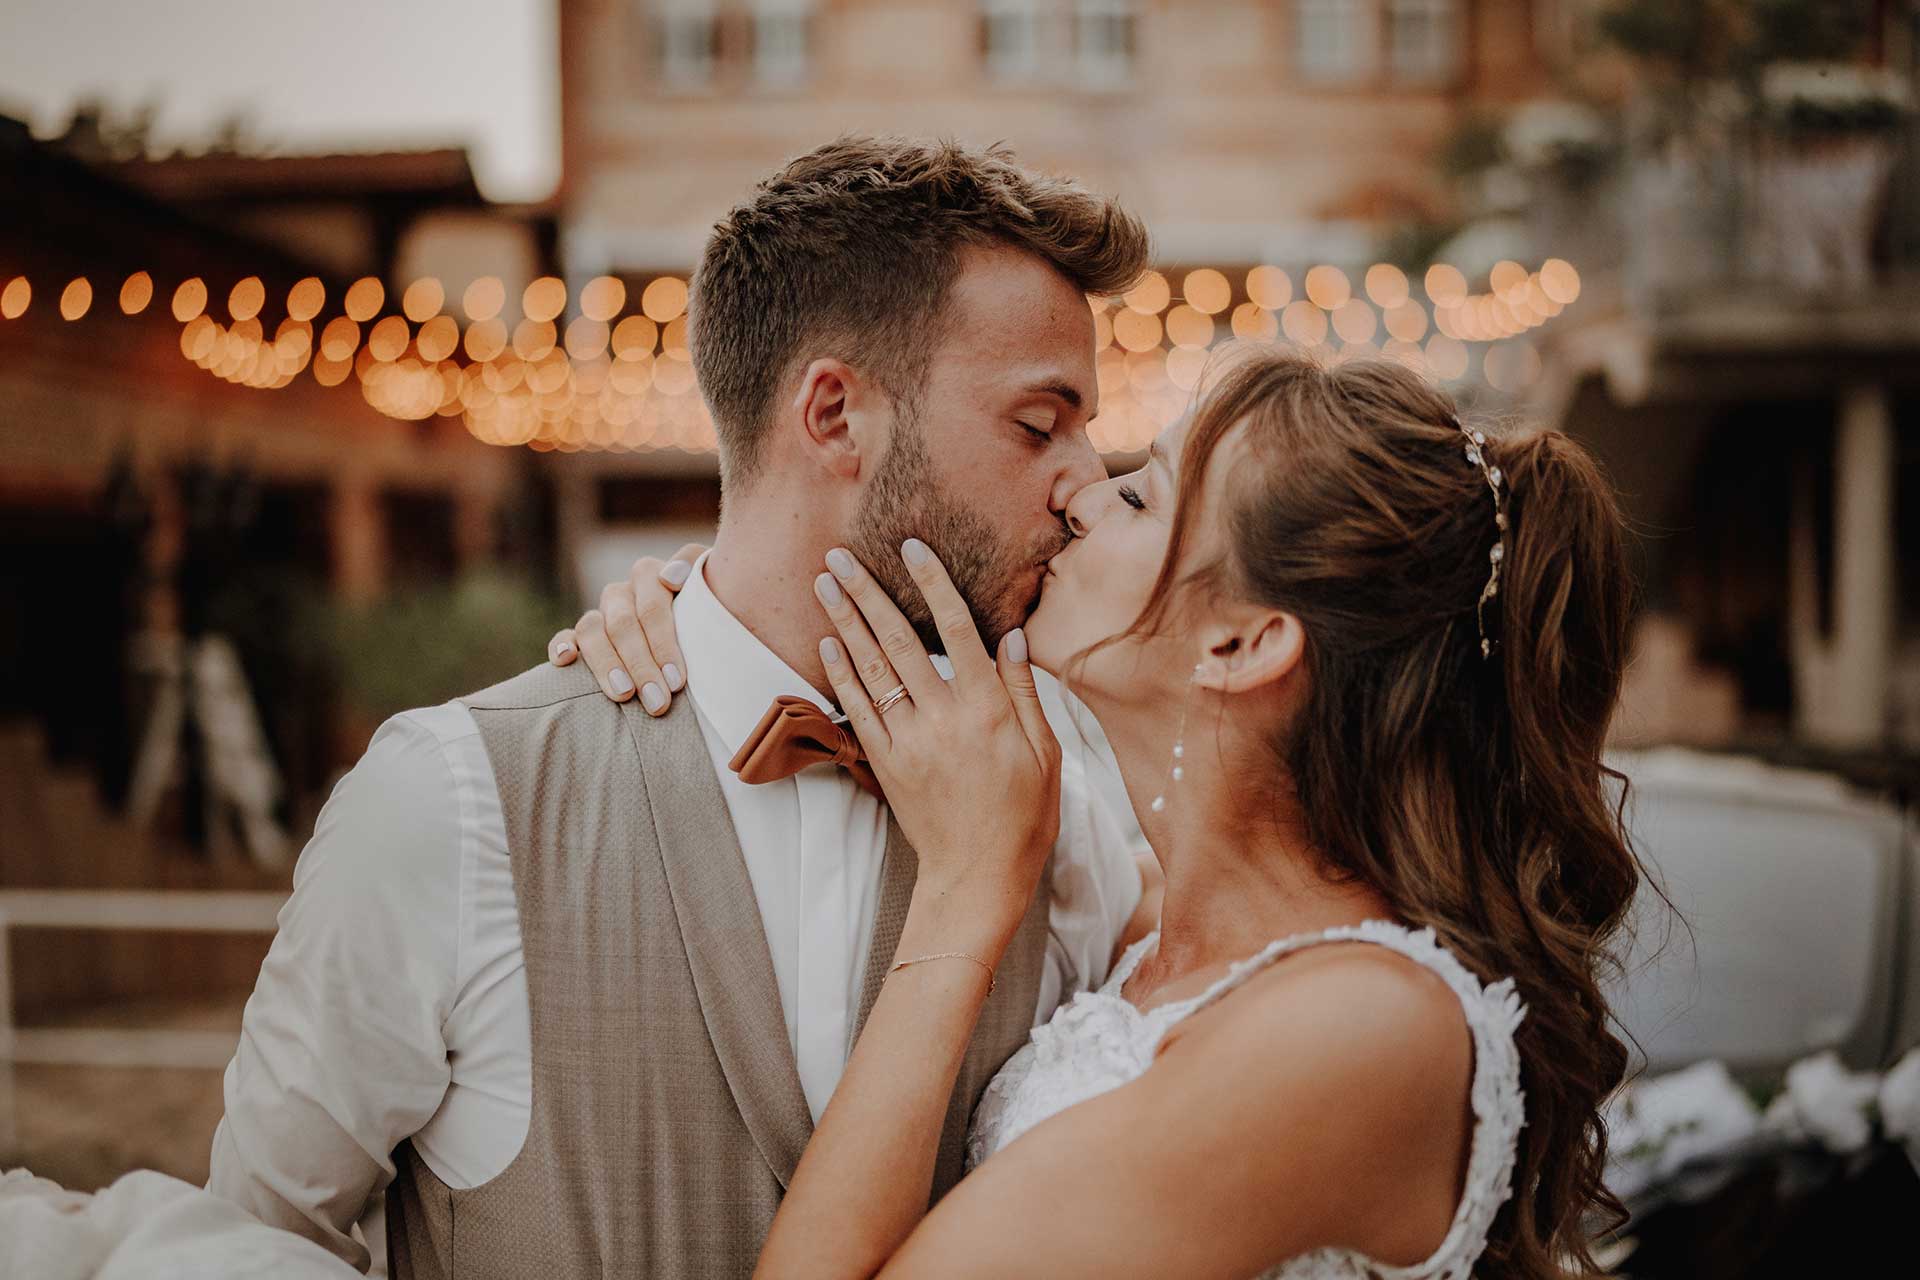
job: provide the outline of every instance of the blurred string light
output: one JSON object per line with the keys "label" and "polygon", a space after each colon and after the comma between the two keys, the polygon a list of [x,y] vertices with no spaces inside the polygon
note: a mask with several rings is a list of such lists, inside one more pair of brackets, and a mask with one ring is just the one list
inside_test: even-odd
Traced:
{"label": "blurred string light", "polygon": [[146,271],[139,271],[129,276],[122,285],[119,297],[119,304],[123,314],[136,315],[144,311],[151,301],[153,294],[152,278]]}
{"label": "blurred string light", "polygon": [[[282,388],[304,373],[328,388],[355,380],[369,405],[397,419],[458,418],[478,440],[543,449],[715,448],[712,422],[697,392],[688,344],[687,283],[677,276],[654,277],[634,298],[622,278],[602,274],[571,291],[559,277],[539,277],[521,291],[517,316],[507,314],[508,292],[499,276],[477,277],[458,294],[458,319],[441,280],[422,276],[401,290],[392,314],[385,285],[374,276],[355,280],[327,317],[328,289],[314,276],[289,288],[282,318],[266,333],[268,295],[259,276],[247,276],[226,287],[226,325],[209,312],[209,287],[199,276],[182,280],[169,295],[183,357],[213,375],[247,387]],[[1333,264],[1315,264],[1296,279],[1276,264],[1258,264],[1237,279],[1208,266],[1173,275],[1152,271],[1120,298],[1089,298],[1103,410],[1089,431],[1103,451],[1136,451],[1181,413],[1236,341],[1285,341],[1328,361],[1384,356],[1441,382],[1461,381],[1474,369],[1496,392],[1521,393],[1541,374],[1541,351],[1528,335],[1581,297],[1581,276],[1565,259],[1549,258],[1532,271],[1515,259],[1494,264],[1480,290],[1452,264],[1436,263],[1414,277],[1390,263],[1374,263],[1354,277]],[[0,319],[17,320],[31,308],[34,286],[23,276],[0,277]],[[141,315],[157,295],[151,274],[135,270],[118,288],[120,311]],[[89,315],[94,289],[86,276],[61,286],[57,310],[70,322]]]}
{"label": "blurred string light", "polygon": [[85,276],[75,278],[65,287],[60,298],[59,307],[63,319],[71,322],[83,318],[90,308],[92,300],[92,286]]}

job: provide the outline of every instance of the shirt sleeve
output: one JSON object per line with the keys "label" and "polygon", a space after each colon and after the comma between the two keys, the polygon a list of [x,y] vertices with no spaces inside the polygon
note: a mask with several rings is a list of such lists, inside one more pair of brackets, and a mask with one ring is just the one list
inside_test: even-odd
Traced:
{"label": "shirt sleeve", "polygon": [[1105,981],[1117,943],[1140,902],[1143,886],[1135,854],[1147,849],[1120,790],[1119,813],[1108,787],[1102,785],[1097,771],[1113,768],[1105,753],[1104,738],[1089,712],[1051,679],[1036,673],[1041,698],[1062,749],[1062,796],[1061,827],[1051,871],[1048,948],[1036,1021],[1045,1021],[1058,1004]]}
{"label": "shirt sleeve", "polygon": [[363,1271],[370,1264],[367,1248],[350,1233],[367,1205],[395,1176],[390,1152],[435,1114],[451,1074],[443,1032],[456,984],[462,814],[440,741],[402,715],[380,727],[362,759],[335,787],[295,868],[293,890],[243,1016],[239,1045],[224,1077],[225,1114],[214,1135],[208,1190],[242,1206],[264,1222],[308,1237]]}

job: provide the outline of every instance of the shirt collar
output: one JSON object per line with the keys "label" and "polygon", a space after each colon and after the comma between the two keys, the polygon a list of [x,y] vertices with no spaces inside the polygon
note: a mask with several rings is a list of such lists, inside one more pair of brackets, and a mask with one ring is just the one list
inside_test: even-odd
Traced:
{"label": "shirt collar", "polygon": [[776,697],[787,695],[802,697],[834,716],[837,709],[728,611],[704,580],[706,557],[703,553],[674,602],[674,622],[686,668],[687,687],[696,705],[730,751],[739,751]]}

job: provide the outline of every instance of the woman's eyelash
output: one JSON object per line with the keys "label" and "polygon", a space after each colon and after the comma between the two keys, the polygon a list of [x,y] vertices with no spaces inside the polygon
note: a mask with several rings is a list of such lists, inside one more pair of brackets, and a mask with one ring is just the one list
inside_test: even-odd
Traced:
{"label": "woman's eyelash", "polygon": [[1137,511],[1144,511],[1147,505],[1137,490],[1130,486],[1122,486],[1118,492],[1123,502]]}

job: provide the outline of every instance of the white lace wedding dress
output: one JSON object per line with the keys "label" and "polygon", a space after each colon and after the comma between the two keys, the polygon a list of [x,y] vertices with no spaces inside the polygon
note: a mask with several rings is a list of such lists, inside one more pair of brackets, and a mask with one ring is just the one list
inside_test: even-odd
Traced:
{"label": "white lace wedding dress", "polygon": [[1123,997],[1120,990],[1156,937],[1151,934],[1126,952],[1101,990],[1083,993],[1057,1011],[1007,1063],[991,1083],[977,1108],[968,1142],[967,1163],[971,1169],[1050,1116],[1137,1078],[1151,1065],[1157,1045],[1174,1024],[1213,1003],[1285,955],[1319,943],[1353,940],[1384,946],[1438,973],[1460,1000],[1475,1048],[1470,1094],[1474,1125],[1464,1187],[1450,1229],[1437,1250],[1421,1263],[1406,1267],[1387,1266],[1347,1250],[1325,1249],[1299,1256],[1264,1274],[1267,1280],[1465,1280],[1484,1248],[1491,1222],[1510,1193],[1518,1133],[1525,1119],[1514,1033],[1525,1013],[1510,978],[1486,987],[1437,941],[1431,929],[1415,931],[1382,920],[1370,922],[1282,939],[1231,967],[1230,972],[1198,996],[1141,1011]]}

